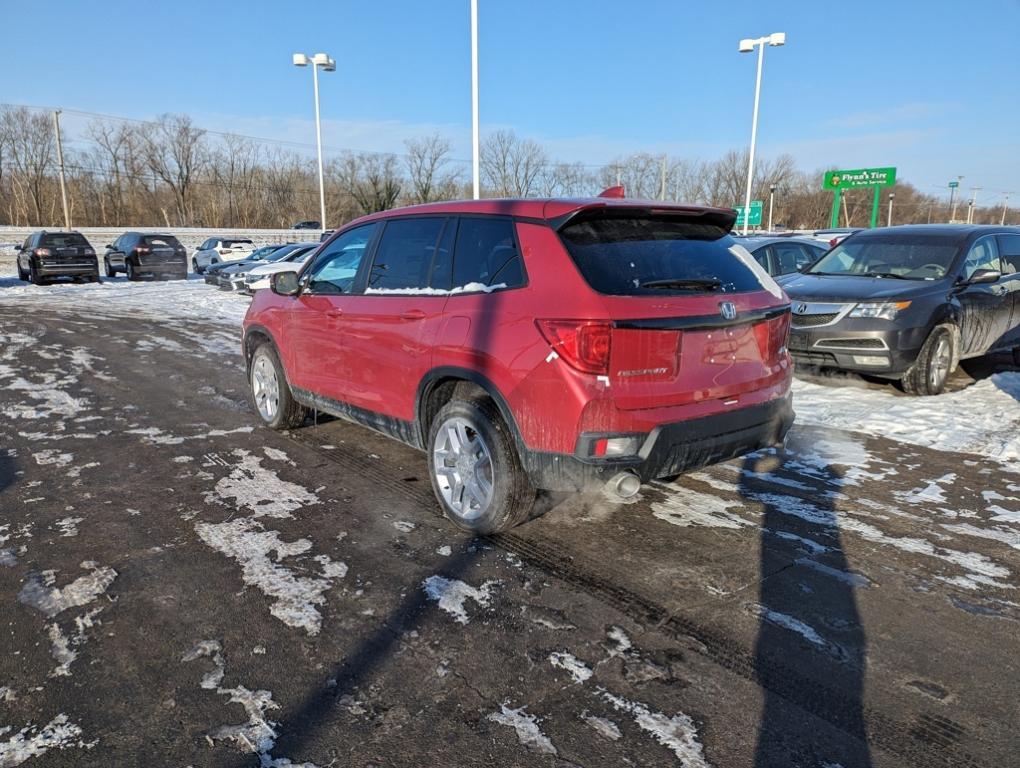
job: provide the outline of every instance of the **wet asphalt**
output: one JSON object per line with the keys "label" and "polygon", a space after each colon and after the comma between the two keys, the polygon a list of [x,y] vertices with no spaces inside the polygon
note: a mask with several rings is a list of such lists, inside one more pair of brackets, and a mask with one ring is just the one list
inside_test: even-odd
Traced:
{"label": "wet asphalt", "polygon": [[1020,714],[1020,474],[980,457],[924,449],[867,436],[797,424],[787,446],[646,488],[637,502],[622,504],[597,495],[544,497],[540,516],[510,533],[483,539],[464,535],[438,516],[422,454],[345,421],[324,419],[284,435],[261,428],[248,404],[241,358],[219,326],[105,316],[101,307],[51,310],[35,303],[31,313],[0,305],[0,766],[14,765],[34,745],[25,765],[318,766],[1002,766],[1016,763]]}

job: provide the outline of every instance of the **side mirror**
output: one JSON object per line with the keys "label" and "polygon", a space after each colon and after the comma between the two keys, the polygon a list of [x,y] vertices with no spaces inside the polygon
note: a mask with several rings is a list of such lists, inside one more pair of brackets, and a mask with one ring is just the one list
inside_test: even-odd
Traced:
{"label": "side mirror", "polygon": [[977,269],[966,282],[971,285],[984,284],[996,283],[1002,276],[1000,270],[986,269]]}
{"label": "side mirror", "polygon": [[15,251],[22,251],[23,249],[23,245],[19,244],[15,244],[13,247]]}
{"label": "side mirror", "polygon": [[283,296],[293,296],[298,294],[299,290],[299,284],[296,272],[288,271],[273,273],[270,279],[270,286],[272,291],[277,294]]}

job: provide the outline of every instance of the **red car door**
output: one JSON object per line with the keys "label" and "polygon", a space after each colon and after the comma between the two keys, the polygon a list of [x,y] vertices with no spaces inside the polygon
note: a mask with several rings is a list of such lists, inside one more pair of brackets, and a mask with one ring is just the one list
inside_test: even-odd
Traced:
{"label": "red car door", "polygon": [[341,322],[344,350],[343,369],[349,404],[387,417],[407,421],[413,419],[417,386],[432,364],[432,350],[448,296],[447,289],[433,287],[431,277],[442,261],[448,264],[453,229],[442,216],[393,218],[386,223],[365,279],[364,292],[347,298]]}
{"label": "red car door", "polygon": [[360,265],[380,225],[374,222],[345,232],[328,244],[301,276],[302,292],[292,300],[286,323],[287,333],[286,346],[291,350],[289,374],[293,386],[332,400],[343,402],[347,400],[347,392],[342,371],[345,352],[342,323]]}

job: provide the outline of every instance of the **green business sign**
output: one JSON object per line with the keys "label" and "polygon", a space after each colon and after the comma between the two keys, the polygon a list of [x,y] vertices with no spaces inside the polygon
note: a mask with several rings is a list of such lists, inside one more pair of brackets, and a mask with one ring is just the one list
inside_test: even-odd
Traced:
{"label": "green business sign", "polygon": [[827,172],[823,180],[823,188],[827,190],[839,190],[863,187],[886,187],[895,185],[896,179],[896,169],[891,167],[848,170],[839,170]]}
{"label": "green business sign", "polygon": [[957,181],[951,181],[947,184],[949,188],[954,189],[959,187],[959,182]]}
{"label": "green business sign", "polygon": [[[760,226],[762,221],[763,201],[753,200],[750,205],[750,216],[746,224],[748,226]],[[735,206],[734,209],[737,213],[737,219],[734,226],[741,227],[745,226],[745,210],[744,206]]]}

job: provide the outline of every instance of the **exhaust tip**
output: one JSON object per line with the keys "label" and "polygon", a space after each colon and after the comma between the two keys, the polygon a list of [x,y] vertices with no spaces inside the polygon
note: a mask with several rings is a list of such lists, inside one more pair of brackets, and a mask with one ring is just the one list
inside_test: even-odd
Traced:
{"label": "exhaust tip", "polygon": [[637,475],[631,472],[620,472],[611,478],[606,485],[606,490],[621,499],[630,499],[637,495],[641,486],[641,480]]}

